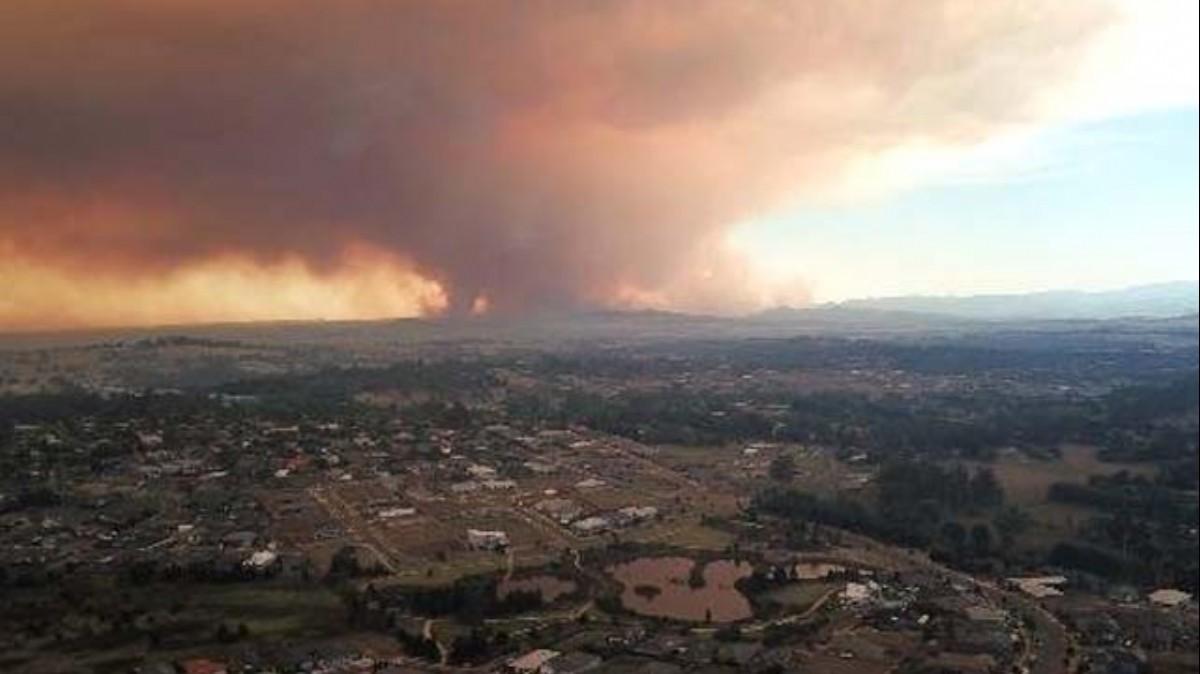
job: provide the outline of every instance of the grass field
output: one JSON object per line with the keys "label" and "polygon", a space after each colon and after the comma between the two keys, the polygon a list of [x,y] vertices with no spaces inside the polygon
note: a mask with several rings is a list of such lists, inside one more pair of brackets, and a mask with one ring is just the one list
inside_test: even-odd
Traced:
{"label": "grass field", "polygon": [[794,460],[795,472],[790,486],[821,496],[830,496],[849,487],[849,480],[859,471],[840,461],[830,452],[793,445],[781,445],[764,449],[753,455],[745,455],[741,444],[716,447],[671,445],[659,447],[657,458],[661,463],[710,485],[717,486],[734,494],[741,494],[747,485],[757,484],[766,478],[771,460],[781,454],[787,454]]}
{"label": "grass field", "polygon": [[632,530],[622,536],[625,540],[650,543],[659,543],[687,549],[704,550],[725,550],[734,540],[734,536],[726,532],[703,525],[698,519],[687,518]]}
{"label": "grass field", "polygon": [[1023,455],[1012,454],[1006,455],[991,465],[1004,488],[1008,500],[1016,505],[1033,506],[1045,503],[1048,489],[1055,482],[1083,483],[1091,475],[1107,475],[1126,470],[1133,474],[1152,476],[1156,470],[1147,464],[1107,463],[1097,459],[1097,447],[1077,445],[1066,445],[1061,448],[1061,459],[1046,461],[1027,458]]}
{"label": "grass field", "polygon": [[[91,585],[95,598],[77,607],[57,606],[61,618],[61,640],[42,639],[28,640],[21,648],[11,649],[0,657],[0,670],[39,673],[74,671],[128,672],[147,657],[168,661],[184,657],[213,654],[238,646],[217,639],[217,629],[222,625],[235,634],[243,624],[251,638],[267,642],[337,640],[349,637],[344,602],[331,589],[318,585],[297,586],[266,581],[251,583],[157,583],[140,586],[111,585],[105,579]],[[99,617],[110,606],[137,606],[134,624],[138,629],[109,632],[110,618]]]}
{"label": "grass field", "polygon": [[807,609],[825,594],[842,585],[838,583],[820,582],[800,582],[791,584],[772,590],[765,595],[765,599],[772,602],[778,603],[801,612]]}
{"label": "grass field", "polygon": [[344,607],[340,598],[330,590],[311,586],[300,589],[281,587],[257,587],[245,585],[212,586],[193,596],[189,607],[234,624],[245,624],[255,637],[286,637],[317,636],[339,631],[344,625]]}
{"label": "grass field", "polygon": [[1094,516],[1096,511],[1081,506],[1051,502],[1047,497],[1050,486],[1056,482],[1085,483],[1090,476],[1113,474],[1125,469],[1133,474],[1152,476],[1156,470],[1147,464],[1109,463],[1097,459],[1097,448],[1083,445],[1066,445],[1061,448],[1061,458],[1048,461],[1032,459],[1020,454],[1006,454],[991,464],[979,464],[973,467],[988,465],[993,469],[1005,492],[1007,502],[1019,506],[1030,514],[1036,523],[1021,539],[1020,544],[1032,547],[1044,547],[1073,534],[1076,527],[1089,517]]}

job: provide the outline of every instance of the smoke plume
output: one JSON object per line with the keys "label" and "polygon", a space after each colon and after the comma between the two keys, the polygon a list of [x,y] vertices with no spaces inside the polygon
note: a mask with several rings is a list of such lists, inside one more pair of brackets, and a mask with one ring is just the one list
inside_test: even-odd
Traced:
{"label": "smoke plume", "polygon": [[[803,295],[766,296],[745,262],[724,245],[728,228],[785,204],[831,190],[852,165],[910,141],[967,145],[1035,117],[1043,91],[1070,75],[1083,48],[1110,18],[1097,2],[905,2],[656,0],[483,2],[260,0],[7,0],[0,10],[0,280],[16,290],[0,303],[0,325],[51,324],[56,311],[68,311],[66,323],[224,318],[219,297],[201,298],[206,277],[214,293],[243,296],[233,317],[276,316],[268,308],[279,283],[384,284],[312,301],[336,315],[545,308],[627,304],[729,310]],[[90,287],[100,288],[102,311],[88,309]],[[387,268],[345,280],[370,264]]]}

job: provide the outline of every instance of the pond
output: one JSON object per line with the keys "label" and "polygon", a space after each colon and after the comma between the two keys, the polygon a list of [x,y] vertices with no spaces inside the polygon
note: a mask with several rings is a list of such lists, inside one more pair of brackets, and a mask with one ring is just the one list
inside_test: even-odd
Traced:
{"label": "pond", "polygon": [[694,576],[695,561],[684,557],[647,557],[610,567],[607,572],[624,586],[621,597],[622,605],[627,609],[642,615],[688,621],[722,623],[741,620],[752,616],[750,601],[734,586],[737,581],[752,574],[751,564],[722,560],[709,562]]}
{"label": "pond", "polygon": [[547,575],[540,575],[519,579],[504,579],[497,585],[497,597],[503,599],[513,592],[538,592],[546,604],[552,603],[559,598],[570,594],[576,590],[576,585],[574,581]]}

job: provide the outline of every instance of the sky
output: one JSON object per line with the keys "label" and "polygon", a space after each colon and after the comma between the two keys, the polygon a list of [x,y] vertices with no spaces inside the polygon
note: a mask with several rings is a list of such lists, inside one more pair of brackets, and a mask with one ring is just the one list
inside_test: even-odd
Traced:
{"label": "sky", "polygon": [[1197,277],[1197,3],[1181,0],[1066,0],[1049,4],[1007,0],[775,0],[656,0],[396,3],[383,0],[69,0],[8,0],[0,12],[0,330],[284,319],[358,319],[604,307],[735,313],[856,297],[1111,287]]}
{"label": "sky", "polygon": [[733,231],[732,238],[771,275],[783,279],[796,274],[807,280],[815,301],[906,295],[959,295],[1033,291],[1064,288],[1102,290],[1156,282],[1196,279],[1198,266],[1198,213],[1197,109],[1185,107],[1040,129],[1017,163],[985,176],[974,173],[954,175],[899,193],[854,202],[792,209],[750,222]]}

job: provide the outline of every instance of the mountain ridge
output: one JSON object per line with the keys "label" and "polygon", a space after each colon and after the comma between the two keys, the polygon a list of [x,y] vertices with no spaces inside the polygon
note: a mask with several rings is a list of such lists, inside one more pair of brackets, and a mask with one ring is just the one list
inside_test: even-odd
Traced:
{"label": "mountain ridge", "polygon": [[1074,290],[1050,290],[1021,293],[998,293],[967,295],[910,295],[873,298],[858,298],[818,306],[827,309],[879,310],[986,320],[1003,319],[1054,319],[1165,318],[1184,316],[1200,312],[1200,281],[1176,281],[1132,286],[1118,289],[1096,291]]}

